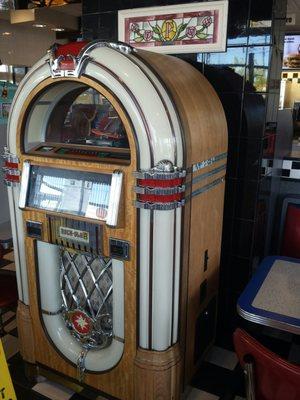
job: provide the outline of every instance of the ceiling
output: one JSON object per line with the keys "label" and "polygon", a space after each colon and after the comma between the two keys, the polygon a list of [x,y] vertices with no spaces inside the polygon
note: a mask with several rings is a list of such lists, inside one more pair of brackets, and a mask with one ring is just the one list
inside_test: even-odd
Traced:
{"label": "ceiling", "polygon": [[[80,36],[79,29],[79,18],[81,15],[81,9],[82,4],[72,4],[56,7],[28,9],[8,11],[0,11],[0,59],[3,64],[14,65],[22,65],[31,66],[46,53],[47,49],[54,43],[66,43],[66,41],[71,40]],[[12,20],[21,22],[15,23],[11,23]],[[57,29],[62,30],[57,33]]]}

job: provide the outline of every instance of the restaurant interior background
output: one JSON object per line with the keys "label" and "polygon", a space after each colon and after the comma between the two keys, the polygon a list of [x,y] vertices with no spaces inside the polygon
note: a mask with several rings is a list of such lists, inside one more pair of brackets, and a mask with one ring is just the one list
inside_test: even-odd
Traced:
{"label": "restaurant interior background", "polygon": [[[262,258],[267,255],[280,253],[280,232],[282,201],[288,194],[300,194],[300,62],[294,64],[292,68],[287,63],[282,70],[282,60],[285,35],[296,35],[300,47],[300,3],[296,0],[229,0],[227,51],[218,53],[205,53],[177,55],[191,63],[203,73],[214,87],[220,98],[226,114],[229,137],[228,162],[227,167],[218,315],[217,344],[232,349],[232,332],[239,323],[236,308],[237,300]],[[106,41],[117,41],[117,22],[118,10],[122,9],[184,3],[176,0],[84,0],[67,6],[35,9],[33,20],[23,14],[24,21],[11,24],[9,11],[0,11],[0,94],[11,84],[18,85],[22,77],[54,42],[63,43],[82,37],[87,40],[100,39]],[[0,228],[8,223],[8,208],[5,202],[0,207]],[[0,120],[0,148],[5,145],[6,122]],[[0,184],[0,198],[6,197],[5,186]],[[26,1],[20,1],[20,8],[27,8]],[[170,74],[176,73],[170,62]]]}

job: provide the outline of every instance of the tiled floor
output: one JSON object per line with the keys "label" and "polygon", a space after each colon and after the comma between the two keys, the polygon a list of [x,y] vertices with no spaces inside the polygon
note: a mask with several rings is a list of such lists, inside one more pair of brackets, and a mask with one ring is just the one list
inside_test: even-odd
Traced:
{"label": "tiled floor", "polygon": [[[200,369],[192,381],[192,385],[186,389],[184,398],[187,400],[244,400],[244,394],[243,375],[234,352],[215,346],[214,346],[208,354]],[[93,395],[86,389],[81,390],[78,394],[78,386],[74,385],[74,391],[68,388],[43,377],[39,377],[38,383],[31,383],[25,376],[23,363],[18,348],[18,338],[15,319],[5,327],[6,333],[2,340],[18,400],[50,400],[85,400],[89,399],[100,400],[104,399],[104,397]],[[13,256],[12,252],[5,255],[5,259],[0,265],[1,270],[14,271]],[[6,313],[5,320],[12,317],[13,313]]]}

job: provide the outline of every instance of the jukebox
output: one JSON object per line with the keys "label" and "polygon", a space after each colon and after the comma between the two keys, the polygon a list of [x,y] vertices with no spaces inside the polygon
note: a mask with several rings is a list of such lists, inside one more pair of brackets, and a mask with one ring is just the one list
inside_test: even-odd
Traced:
{"label": "jukebox", "polygon": [[206,79],[189,64],[178,58],[133,49],[124,44],[96,42],[54,46],[48,54],[33,66],[20,85],[13,103],[9,121],[7,146],[4,156],[12,225],[19,298],[17,318],[22,358],[28,363],[56,372],[113,398],[131,400],[177,399],[195,371],[202,357],[214,338],[227,145],[227,131],[224,113],[219,99]]}

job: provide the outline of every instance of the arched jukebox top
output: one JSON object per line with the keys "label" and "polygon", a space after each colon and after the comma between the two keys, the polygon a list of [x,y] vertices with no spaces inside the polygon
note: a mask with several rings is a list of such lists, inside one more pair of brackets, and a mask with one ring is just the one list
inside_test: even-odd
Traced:
{"label": "arched jukebox top", "polygon": [[[217,264],[219,251],[227,145],[226,121],[220,101],[210,84],[195,68],[178,58],[137,50],[123,44],[96,41],[54,47],[34,65],[19,86],[10,113],[6,156],[6,182],[8,186],[20,301],[29,306],[35,319],[44,322],[33,324],[34,335],[42,345],[34,349],[36,360],[54,369],[63,364],[67,375],[74,376],[74,366],[96,372],[112,370],[111,374],[131,374],[130,364],[136,353],[136,343],[143,349],[165,351],[186,334],[179,325],[179,320],[187,319],[189,298],[193,298],[193,283],[201,278],[193,276],[203,252],[212,246],[210,258]],[[98,380],[107,392],[120,398],[124,397],[104,375]],[[49,340],[59,353],[50,362],[45,355]],[[211,191],[215,190],[208,202],[195,200]],[[71,273],[76,275],[79,283],[73,286]],[[31,264],[37,265],[37,277],[32,273]],[[206,234],[203,229],[212,223],[211,233]],[[101,280],[105,274],[108,285],[105,290]],[[92,289],[85,279],[93,283]]]}

